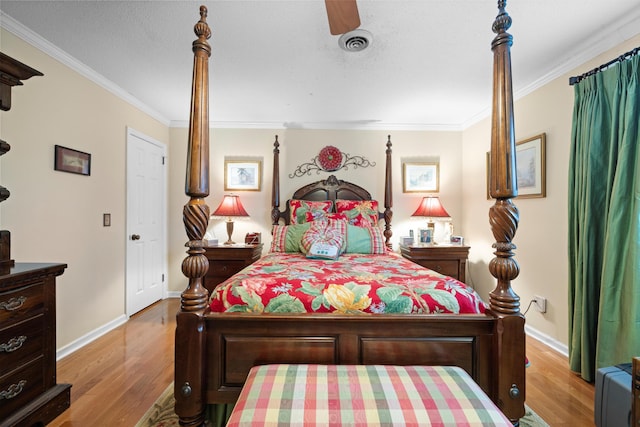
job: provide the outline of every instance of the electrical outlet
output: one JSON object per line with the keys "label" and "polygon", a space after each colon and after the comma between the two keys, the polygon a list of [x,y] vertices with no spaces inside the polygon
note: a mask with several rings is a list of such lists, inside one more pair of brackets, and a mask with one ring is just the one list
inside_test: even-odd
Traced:
{"label": "electrical outlet", "polygon": [[546,313],[546,305],[547,301],[546,298],[539,296],[534,296],[534,299],[533,299],[536,310],[542,313]]}

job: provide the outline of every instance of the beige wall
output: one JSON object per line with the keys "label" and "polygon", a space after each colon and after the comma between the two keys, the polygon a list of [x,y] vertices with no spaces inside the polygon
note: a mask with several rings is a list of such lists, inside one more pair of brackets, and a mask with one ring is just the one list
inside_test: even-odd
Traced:
{"label": "beige wall", "polygon": [[[0,184],[11,190],[11,197],[1,204],[1,228],[10,230],[12,235],[12,257],[18,262],[53,262],[68,263],[68,268],[58,281],[57,292],[58,348],[68,345],[79,338],[124,315],[125,189],[126,127],[131,127],[164,143],[168,143],[168,127],[158,122],[5,30],[1,30],[0,51],[42,72],[45,76],[32,78],[12,90],[12,110],[0,113],[0,137],[11,145],[11,151],[0,158],[1,171]],[[82,176],[53,170],[55,144],[92,153],[91,176]],[[111,213],[112,227],[102,227],[102,213]]]}
{"label": "beige wall", "polygon": [[[520,276],[513,282],[513,288],[521,298],[521,307],[524,311],[534,295],[547,297],[547,313],[543,314],[531,309],[527,316],[527,325],[543,334],[542,338],[560,347],[566,347],[568,343],[568,299],[567,222],[568,172],[573,104],[573,87],[568,85],[569,77],[583,73],[640,45],[639,35],[577,68],[517,101],[514,106],[516,139],[521,140],[542,133],[546,133],[547,198],[533,199],[516,199],[515,203],[520,212],[520,223],[514,241],[517,246],[515,257],[521,268]],[[492,203],[486,199],[485,154],[490,148],[490,120],[488,118],[463,131],[463,191],[464,225],[467,241],[472,247],[470,254],[471,277],[483,296],[487,295],[495,286],[495,282],[488,272],[487,266],[493,255],[489,244],[494,240],[489,229],[487,212]]]}

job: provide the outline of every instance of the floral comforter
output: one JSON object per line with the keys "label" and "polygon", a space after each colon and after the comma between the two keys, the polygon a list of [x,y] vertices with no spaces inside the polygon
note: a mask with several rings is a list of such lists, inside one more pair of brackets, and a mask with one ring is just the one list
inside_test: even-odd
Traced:
{"label": "floral comforter", "polygon": [[487,307],[475,291],[463,283],[420,266],[394,253],[381,255],[367,254],[343,254],[337,261],[310,259],[299,253],[270,253],[256,262],[217,286],[211,297],[210,306],[212,312],[285,313],[333,313],[344,314],[369,313],[375,314],[390,313],[483,313]]}

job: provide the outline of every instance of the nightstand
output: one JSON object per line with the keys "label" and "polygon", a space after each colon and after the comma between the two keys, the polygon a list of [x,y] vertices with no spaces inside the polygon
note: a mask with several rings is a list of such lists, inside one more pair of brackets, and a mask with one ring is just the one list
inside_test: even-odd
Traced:
{"label": "nightstand", "polygon": [[215,286],[241,270],[245,267],[250,265],[261,257],[264,244],[260,243],[255,245],[237,244],[229,245],[205,246],[205,254],[209,261],[209,269],[204,278],[204,286],[211,292]]}
{"label": "nightstand", "polygon": [[440,273],[457,279],[464,283],[466,279],[466,266],[469,250],[469,246],[441,245],[412,245],[410,246],[400,245],[400,249],[402,256],[418,264]]}

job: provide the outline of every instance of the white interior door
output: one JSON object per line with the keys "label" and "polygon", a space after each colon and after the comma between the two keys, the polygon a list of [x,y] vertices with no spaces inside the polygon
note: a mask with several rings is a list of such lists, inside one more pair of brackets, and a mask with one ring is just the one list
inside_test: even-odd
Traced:
{"label": "white interior door", "polygon": [[166,146],[128,127],[127,132],[127,210],[126,279],[126,309],[128,317],[161,299],[166,292],[164,284],[166,251],[165,220],[166,168],[165,164]]}

